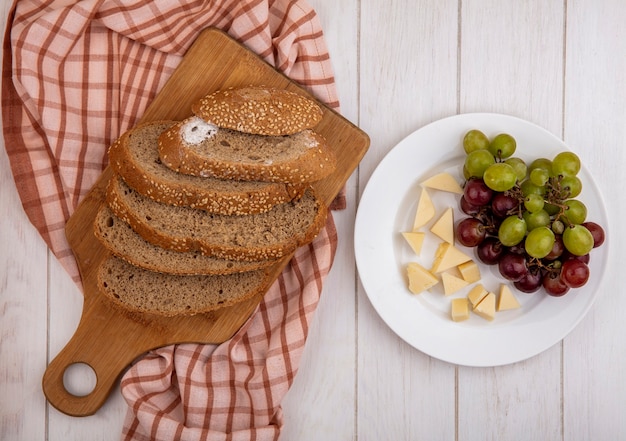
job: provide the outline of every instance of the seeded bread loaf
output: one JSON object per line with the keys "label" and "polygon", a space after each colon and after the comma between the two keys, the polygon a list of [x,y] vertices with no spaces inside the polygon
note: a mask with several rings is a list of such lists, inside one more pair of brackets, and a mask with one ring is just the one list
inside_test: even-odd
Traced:
{"label": "seeded bread loaf", "polygon": [[261,293],[269,284],[269,277],[265,270],[260,270],[224,275],[174,275],[159,273],[142,269],[114,256],[111,256],[103,261],[98,270],[98,283],[100,290],[124,310],[166,316],[189,315],[207,312],[238,303]]}
{"label": "seeded bread loaf", "polygon": [[336,169],[336,157],[322,136],[309,129],[287,136],[266,136],[244,133],[207,124],[204,120],[197,117],[191,117],[175,124],[161,134],[158,142],[160,160],[168,167],[177,172],[197,176],[239,180],[289,183],[294,185],[311,183],[327,176]]}
{"label": "seeded bread loaf", "polygon": [[156,246],[146,241],[127,224],[117,217],[106,204],[103,204],[97,213],[94,223],[94,233],[103,246],[113,254],[125,260],[130,263],[148,270],[165,273],[184,275],[209,274],[229,274],[237,272],[250,271],[268,267],[277,262],[273,260],[247,261],[236,261],[206,256],[196,251],[188,252],[178,252]]}
{"label": "seeded bread loaf", "polygon": [[321,121],[323,114],[321,108],[314,101],[303,96],[286,90],[263,87],[252,86],[243,88],[222,90],[215,92],[204,97],[192,105],[193,113],[207,122],[222,128],[227,128],[241,132],[255,134],[277,136],[294,134],[303,130],[315,127]]}
{"label": "seeded bread loaf", "polygon": [[158,154],[158,137],[165,130],[176,123],[172,121],[158,121],[144,124],[128,130],[109,147],[109,156],[111,168],[126,181],[129,186],[144,195],[161,202],[179,206],[187,206],[223,214],[253,214],[269,210],[274,205],[288,201],[300,196],[304,190],[303,185],[293,186],[288,184],[251,181],[226,180],[179,174],[162,164]]}
{"label": "seeded bread loaf", "polygon": [[158,246],[180,252],[199,251],[205,255],[234,260],[249,260],[278,259],[291,253],[298,247],[310,242],[324,225],[328,211],[324,203],[316,197],[312,188],[308,189],[302,197],[293,201],[277,205],[267,212],[253,215],[231,216],[209,213],[205,211],[162,204],[144,196],[133,190],[120,178],[116,176],[110,180],[107,190],[107,202],[112,211],[146,240]]}

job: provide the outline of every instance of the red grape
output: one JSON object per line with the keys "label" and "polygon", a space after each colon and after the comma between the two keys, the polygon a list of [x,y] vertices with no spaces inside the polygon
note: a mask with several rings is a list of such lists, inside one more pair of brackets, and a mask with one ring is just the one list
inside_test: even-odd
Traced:
{"label": "red grape", "polygon": [[562,280],[559,273],[551,271],[546,274],[543,278],[542,283],[543,287],[548,295],[558,297],[565,295],[570,289]]}
{"label": "red grape", "polygon": [[505,217],[512,213],[510,211],[518,207],[519,207],[519,201],[515,198],[505,193],[498,193],[493,196],[491,203],[491,207],[493,214],[499,217]]}
{"label": "red grape", "polygon": [[561,270],[561,280],[568,286],[572,288],[578,288],[586,284],[590,273],[589,268],[587,264],[578,259],[569,259],[563,263]]}
{"label": "red grape", "polygon": [[493,237],[486,237],[477,247],[476,251],[478,257],[480,261],[488,265],[493,265],[497,263],[500,259],[506,250],[506,248],[501,244],[497,238]]}
{"label": "red grape", "polygon": [[478,219],[469,217],[464,219],[457,225],[456,232],[456,239],[463,245],[469,247],[475,247],[483,241],[486,235],[485,225]]}
{"label": "red grape", "polygon": [[527,293],[531,293],[535,292],[541,288],[542,284],[542,279],[543,277],[541,271],[537,270],[532,271],[528,271],[526,275],[514,282],[514,286],[520,291]]}
{"label": "red grape", "polygon": [[470,204],[465,198],[464,196],[461,196],[460,203],[460,207],[463,212],[468,215],[473,216],[477,215],[481,212],[481,207],[474,205]]}
{"label": "red grape", "polygon": [[464,196],[467,202],[472,205],[480,207],[485,206],[489,204],[493,195],[493,191],[486,185],[482,179],[472,178],[467,181],[464,190]]}
{"label": "red grape", "polygon": [[503,277],[511,281],[518,281],[528,273],[528,268],[526,264],[526,259],[525,255],[510,252],[506,252],[502,257],[498,263],[499,271]]}
{"label": "red grape", "polygon": [[598,224],[594,222],[588,221],[581,224],[584,226],[590,231],[593,237],[594,241],[594,248],[598,247],[604,243],[605,239],[605,233],[603,228]]}

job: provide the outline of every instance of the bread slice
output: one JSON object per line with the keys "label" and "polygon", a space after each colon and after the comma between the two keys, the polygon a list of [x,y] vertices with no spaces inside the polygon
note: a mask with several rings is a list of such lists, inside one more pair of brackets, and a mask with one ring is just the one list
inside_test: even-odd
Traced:
{"label": "bread slice", "polygon": [[98,269],[98,288],[118,306],[127,311],[167,316],[192,315],[211,311],[241,302],[255,295],[263,293],[270,283],[270,277],[266,271],[260,270],[223,275],[173,275],[154,272],[140,268],[111,255],[103,261]]}
{"label": "bread slice", "polygon": [[195,115],[216,126],[246,133],[275,136],[290,135],[315,126],[322,120],[323,112],[319,105],[310,99],[290,91],[260,86],[252,86],[242,88],[222,90],[210,94],[202,98],[192,105],[192,110]]}
{"label": "bread slice", "polygon": [[198,251],[206,255],[235,260],[249,260],[278,259],[291,253],[298,247],[308,243],[316,236],[325,223],[328,211],[324,203],[316,197],[313,189],[309,188],[301,198],[287,203],[277,205],[267,212],[253,215],[235,216],[212,214],[205,211],[162,204],[143,196],[129,187],[121,178],[114,176],[109,182],[106,199],[113,212],[146,240],[158,246],[181,252]]}
{"label": "bread slice", "polygon": [[205,178],[177,173],[160,162],[158,151],[158,137],[165,130],[173,125],[175,121],[157,121],[140,125],[127,131],[109,147],[109,156],[111,168],[127,182],[129,186],[142,194],[160,202],[180,206],[187,206],[223,214],[252,214],[267,211],[274,205],[289,201],[302,195],[305,187],[301,185],[293,186],[288,184],[251,181],[224,180],[213,178]]}
{"label": "bread slice", "polygon": [[336,169],[336,157],[322,136],[308,129],[289,136],[266,136],[242,133],[234,130],[210,126],[199,117],[190,117],[174,125],[162,133],[159,139],[159,155],[162,162],[176,172],[197,176],[239,180],[289,183],[294,185],[311,183],[327,176]]}
{"label": "bread slice", "polygon": [[102,204],[96,216],[94,223],[94,233],[97,238],[110,252],[132,264],[156,272],[184,275],[209,274],[228,274],[265,268],[276,263],[276,260],[244,261],[236,261],[206,256],[196,251],[188,252],[178,252],[156,246],[146,241],[127,224],[117,217],[106,204]]}

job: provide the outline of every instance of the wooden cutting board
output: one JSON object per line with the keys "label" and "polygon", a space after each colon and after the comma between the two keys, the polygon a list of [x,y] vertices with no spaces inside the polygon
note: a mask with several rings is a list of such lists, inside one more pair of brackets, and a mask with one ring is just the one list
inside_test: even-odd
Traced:
{"label": "wooden cutting board", "polygon": [[[115,307],[98,290],[96,282],[97,266],[108,254],[93,235],[92,224],[98,208],[103,201],[106,185],[112,172],[107,168],[68,221],[66,228],[66,235],[77,260],[83,281],[84,303],[82,314],[77,330],[65,347],[48,366],[43,378],[43,390],[49,402],[57,409],[69,415],[84,416],[93,414],[102,406],[117,380],[132,361],[149,350],[171,344],[188,342],[205,343],[220,343],[230,338],[250,316],[262,298],[258,296],[244,303],[209,313],[192,316],[167,318],[146,314],[128,314]],[[165,119],[180,120],[190,115],[192,102],[213,91],[230,87],[253,85],[263,85],[282,88],[310,96],[307,92],[253,53],[219,30],[207,29],[199,36],[167,83],[145,112],[141,122]],[[322,105],[325,117],[315,129],[326,137],[338,157],[338,167],[334,174],[315,184],[316,190],[328,204],[333,200],[357,166],[369,147],[369,136],[335,112]],[[66,368],[75,363],[85,363],[95,371],[97,382],[94,390],[86,396],[74,396],[64,388],[63,379]],[[271,269],[276,278],[290,259],[285,259]]]}

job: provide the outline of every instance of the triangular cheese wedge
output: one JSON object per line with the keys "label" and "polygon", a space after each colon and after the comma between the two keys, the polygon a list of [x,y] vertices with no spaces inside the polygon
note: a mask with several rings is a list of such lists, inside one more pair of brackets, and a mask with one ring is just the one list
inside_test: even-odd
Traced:
{"label": "triangular cheese wedge", "polygon": [[430,221],[435,215],[435,208],[429,194],[426,189],[422,189],[415,216],[414,221],[413,227],[413,231],[416,231]]}
{"label": "triangular cheese wedge", "polygon": [[441,276],[444,289],[444,294],[447,296],[452,294],[458,291],[468,285],[468,282],[445,271]]}
{"label": "triangular cheese wedge", "polygon": [[457,322],[467,320],[469,317],[469,306],[468,302],[466,298],[456,298],[451,300],[451,312],[450,310],[452,320]]}
{"label": "triangular cheese wedge", "polygon": [[408,286],[410,291],[415,294],[418,294],[434,286],[439,282],[438,278],[431,273],[421,265],[415,262],[410,262],[407,266],[407,273],[409,284]]}
{"label": "triangular cheese wedge", "polygon": [[484,298],[489,292],[484,288],[482,284],[476,284],[470,291],[467,296],[467,297],[471,304],[474,309]]}
{"label": "triangular cheese wedge", "polygon": [[472,258],[454,247],[451,243],[443,242],[439,246],[435,253],[435,257],[431,271],[433,273],[437,273],[442,272],[468,261]]}
{"label": "triangular cheese wedge", "polygon": [[462,276],[462,278],[470,284],[478,281],[481,279],[481,275],[480,270],[477,264],[472,260],[458,265],[458,269]]}
{"label": "triangular cheese wedge", "polygon": [[516,309],[521,306],[518,300],[507,285],[501,283],[497,304],[497,311]]}
{"label": "triangular cheese wedge", "polygon": [[454,217],[452,207],[448,207],[444,212],[439,218],[433,225],[430,230],[433,233],[445,241],[454,244]]}
{"label": "triangular cheese wedge", "polygon": [[476,314],[485,319],[490,321],[495,318],[496,308],[496,298],[495,294],[490,292],[483,299],[473,310]]}
{"label": "triangular cheese wedge", "polygon": [[414,252],[415,254],[420,255],[425,236],[425,232],[403,232],[402,234],[406,241]]}
{"label": "triangular cheese wedge", "polygon": [[459,194],[463,194],[463,190],[454,177],[448,173],[442,172],[422,182],[423,187],[431,188],[448,192]]}

